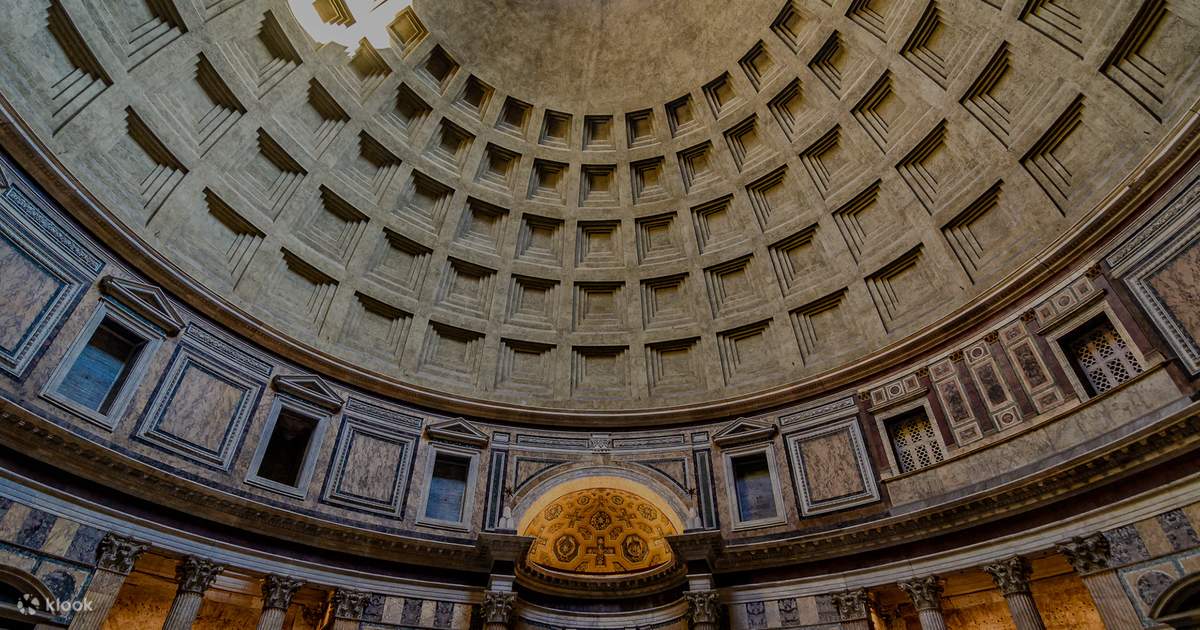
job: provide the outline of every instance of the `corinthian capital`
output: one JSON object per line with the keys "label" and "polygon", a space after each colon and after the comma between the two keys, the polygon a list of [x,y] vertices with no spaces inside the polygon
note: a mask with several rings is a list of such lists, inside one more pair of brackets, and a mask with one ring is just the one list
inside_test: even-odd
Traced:
{"label": "corinthian capital", "polygon": [[193,556],[188,556],[176,568],[176,574],[178,585],[178,591],[182,593],[186,592],[198,594],[203,594],[209,587],[219,574],[224,570],[225,566],[211,561]]}
{"label": "corinthian capital", "polygon": [[111,533],[107,533],[97,546],[97,567],[118,574],[128,575],[139,557],[149,546],[130,538],[124,537]]}
{"label": "corinthian capital", "polygon": [[340,619],[361,620],[367,606],[370,601],[370,593],[339,588],[334,592],[330,604],[334,612],[334,617]]}
{"label": "corinthian capital", "polygon": [[1069,541],[1056,545],[1057,550],[1066,557],[1077,573],[1086,574],[1103,570],[1108,568],[1111,556],[1108,540],[1100,532],[1084,537],[1075,536]]}
{"label": "corinthian capital", "polygon": [[1027,559],[1017,555],[984,566],[983,570],[990,575],[997,586],[1005,596],[1030,592],[1030,582],[1031,566]]}
{"label": "corinthian capital", "polygon": [[685,592],[684,596],[687,601],[689,618],[693,624],[708,623],[717,623],[720,616],[720,607],[719,594],[711,589],[706,591]]}
{"label": "corinthian capital", "polygon": [[940,610],[941,606],[940,598],[943,591],[943,586],[940,578],[935,575],[914,578],[897,584],[909,596],[917,610]]}
{"label": "corinthian capital", "polygon": [[278,609],[285,610],[289,607],[295,593],[305,582],[296,578],[279,575],[267,575],[262,585],[263,603],[263,609]]}
{"label": "corinthian capital", "polygon": [[516,599],[516,594],[511,592],[486,591],[482,604],[482,610],[484,621],[488,623],[508,625],[510,623]]}
{"label": "corinthian capital", "polygon": [[841,621],[852,621],[866,618],[868,614],[869,599],[867,589],[856,589],[832,594],[832,602],[838,612]]}

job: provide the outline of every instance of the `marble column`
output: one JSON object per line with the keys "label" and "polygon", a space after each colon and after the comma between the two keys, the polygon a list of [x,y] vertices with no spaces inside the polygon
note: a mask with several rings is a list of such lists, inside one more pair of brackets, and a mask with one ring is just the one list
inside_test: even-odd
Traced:
{"label": "marble column", "polygon": [[148,548],[146,544],[108,532],[97,545],[96,562],[97,569],[89,586],[83,597],[87,601],[91,603],[91,609],[76,614],[70,626],[70,630],[98,630],[104,623],[126,579],[140,555]]}
{"label": "marble column", "polygon": [[831,597],[832,602],[839,615],[840,627],[844,630],[871,630],[871,622],[869,616],[869,596],[867,590],[862,588],[855,590],[850,590],[838,593],[834,593]]}
{"label": "marble column", "polygon": [[339,588],[334,593],[330,601],[332,624],[329,626],[330,630],[357,630],[366,608],[370,601],[370,594],[363,592]]}
{"label": "marble column", "polygon": [[514,620],[514,608],[516,600],[516,593],[511,592],[489,591],[485,592],[481,608],[484,624],[484,630],[508,630],[512,627]]}
{"label": "marble column", "polygon": [[296,591],[303,585],[304,581],[291,577],[279,575],[267,575],[262,585],[263,605],[257,630],[281,630],[287,610]]}
{"label": "marble column", "polygon": [[1114,568],[1110,568],[1111,555],[1108,541],[1100,532],[1084,537],[1074,537],[1069,541],[1056,545],[1057,550],[1066,556],[1088,590],[1101,619],[1107,629],[1114,630],[1124,630],[1130,628],[1140,628],[1141,624],[1134,606],[1126,595]]}
{"label": "marble column", "polygon": [[1010,615],[1017,630],[1045,630],[1045,626],[1031,593],[1030,582],[1031,567],[1027,559],[1015,555],[1008,558],[984,566],[983,570],[990,575],[1004,597],[1010,611]]}
{"label": "marble column", "polygon": [[932,575],[914,578],[897,584],[910,597],[917,611],[922,630],[948,630],[941,608],[941,597],[943,590],[942,580],[937,576]]}
{"label": "marble column", "polygon": [[720,617],[720,603],[718,591],[712,590],[704,590],[702,591],[685,592],[684,596],[687,601],[689,626],[689,630],[718,630]]}
{"label": "marble column", "polygon": [[225,566],[211,561],[193,556],[188,556],[176,567],[177,591],[163,626],[163,630],[190,630],[197,616],[203,601],[203,595]]}

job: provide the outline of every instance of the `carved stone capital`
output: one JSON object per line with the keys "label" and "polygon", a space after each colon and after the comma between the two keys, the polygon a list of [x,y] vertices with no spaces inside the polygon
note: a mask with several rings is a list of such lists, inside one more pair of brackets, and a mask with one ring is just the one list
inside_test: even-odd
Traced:
{"label": "carved stone capital", "polygon": [[128,576],[138,558],[150,546],[130,538],[120,536],[110,532],[106,534],[99,543],[97,547],[96,563],[98,568]]}
{"label": "carved stone capital", "polygon": [[517,595],[511,592],[488,591],[484,593],[484,598],[481,606],[482,614],[485,623],[507,625],[511,623]]}
{"label": "carved stone capital", "polygon": [[179,593],[188,593],[203,594],[217,577],[224,570],[225,565],[194,556],[187,556],[176,568],[176,574]]}
{"label": "carved stone capital", "polygon": [[999,342],[999,334],[997,331],[993,331],[986,334],[984,338],[985,343],[994,344]]}
{"label": "carved stone capital", "polygon": [[929,575],[897,583],[898,587],[904,591],[910,598],[918,611],[925,610],[941,610],[941,596],[943,589],[942,579],[935,575]]}
{"label": "carved stone capital", "polygon": [[861,588],[837,593],[831,595],[832,602],[837,611],[841,621],[851,621],[863,619],[868,616],[869,604],[869,596],[866,589]]}
{"label": "carved stone capital", "polygon": [[991,576],[997,586],[1005,596],[1026,593],[1030,593],[1030,581],[1031,567],[1029,562],[1023,557],[1016,555],[987,565],[981,568]]}
{"label": "carved stone capital", "polygon": [[693,626],[699,624],[716,624],[720,617],[720,604],[718,592],[713,590],[704,590],[706,591],[685,592],[684,596],[688,605],[688,617]]}
{"label": "carved stone capital", "polygon": [[370,601],[370,593],[339,588],[332,595],[330,603],[335,618],[353,620],[361,620],[366,608]]}
{"label": "carved stone capital", "polygon": [[281,575],[267,575],[262,585],[263,609],[278,609],[285,610],[289,607],[294,594],[305,582],[299,579]]}
{"label": "carved stone capital", "polygon": [[1084,537],[1076,536],[1069,541],[1057,544],[1056,549],[1065,556],[1077,573],[1081,575],[1101,571],[1108,568],[1111,557],[1108,540],[1100,532]]}

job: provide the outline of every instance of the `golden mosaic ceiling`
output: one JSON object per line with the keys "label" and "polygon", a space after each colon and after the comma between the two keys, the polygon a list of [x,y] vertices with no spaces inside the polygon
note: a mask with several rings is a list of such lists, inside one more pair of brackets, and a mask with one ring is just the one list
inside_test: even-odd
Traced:
{"label": "golden mosaic ceiling", "polygon": [[631,492],[612,488],[594,488],[569,493],[548,504],[527,526],[523,534],[535,538],[528,555],[529,562],[549,570],[588,574],[616,574],[648,571],[669,564],[674,556],[665,537],[677,534],[677,530],[667,517],[648,501]]}

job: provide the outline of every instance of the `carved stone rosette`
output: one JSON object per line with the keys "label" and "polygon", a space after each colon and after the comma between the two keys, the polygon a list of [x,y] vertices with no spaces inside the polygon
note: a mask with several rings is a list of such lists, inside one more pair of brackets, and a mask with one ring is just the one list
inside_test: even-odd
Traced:
{"label": "carved stone rosette", "polygon": [[516,600],[516,593],[508,592],[486,591],[481,606],[482,617],[487,627],[508,628],[511,623]]}
{"label": "carved stone rosette", "polygon": [[1109,542],[1100,532],[1084,537],[1076,536],[1069,541],[1057,544],[1056,548],[1060,553],[1064,554],[1076,572],[1082,575],[1098,572],[1108,568],[1111,556]]}
{"label": "carved stone rosette", "polygon": [[984,566],[982,570],[990,575],[1002,594],[1006,596],[1021,593],[1030,593],[1031,564],[1023,557],[1015,555],[1008,558]]}
{"label": "carved stone rosette", "polygon": [[910,598],[918,611],[927,610],[941,610],[941,595],[943,591],[943,585],[941,579],[935,575],[931,575],[916,578],[898,583],[898,587],[904,591]]}
{"label": "carved stone rosette", "polygon": [[340,619],[361,620],[367,606],[370,601],[370,593],[339,588],[334,593],[330,602],[334,617]]}
{"label": "carved stone rosette", "polygon": [[691,628],[700,629],[716,628],[720,615],[720,604],[718,591],[706,590],[705,591],[685,592],[684,596],[688,605],[688,617]]}
{"label": "carved stone rosette", "polygon": [[176,574],[178,585],[178,593],[191,593],[202,595],[209,587],[216,578],[224,569],[225,565],[214,562],[194,556],[188,556],[176,568]]}
{"label": "carved stone rosette", "polygon": [[295,593],[305,582],[299,579],[280,575],[267,575],[262,585],[263,609],[276,609],[285,610],[289,607]]}
{"label": "carved stone rosette", "polygon": [[105,535],[97,546],[97,567],[115,573],[126,575],[130,573],[138,558],[150,546],[130,538],[120,536],[110,532]]}
{"label": "carved stone rosette", "polygon": [[841,621],[850,621],[863,619],[868,616],[869,604],[869,597],[867,589],[858,589],[831,594],[832,602],[837,611]]}

